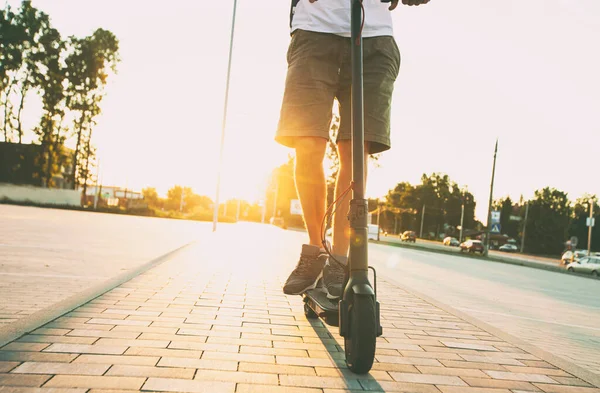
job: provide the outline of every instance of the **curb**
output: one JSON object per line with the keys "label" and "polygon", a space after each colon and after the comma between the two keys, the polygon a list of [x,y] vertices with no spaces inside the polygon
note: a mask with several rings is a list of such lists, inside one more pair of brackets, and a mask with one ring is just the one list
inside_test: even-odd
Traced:
{"label": "curb", "polygon": [[71,296],[51,306],[36,312],[26,317],[9,324],[7,326],[0,328],[0,347],[1,347],[38,328],[83,305],[154,267],[163,263],[196,242],[196,240],[182,246],[129,271],[123,273],[117,276]]}
{"label": "curb", "polygon": [[485,261],[508,264],[555,272],[568,275],[582,277],[594,280],[600,280],[600,277],[595,277],[589,274],[586,274],[574,272],[569,272],[565,269],[558,266],[543,263],[523,261],[521,260],[506,259],[495,256],[487,256],[487,257],[437,249],[415,244],[411,245],[394,242],[382,241],[374,241],[374,243],[384,245],[421,251],[437,253],[439,254],[452,255],[458,257],[471,258]]}
{"label": "curb", "polygon": [[471,316],[435,299],[434,299],[399,282],[391,277],[385,276],[384,279],[402,289],[412,294],[438,308],[491,334],[555,366],[600,389],[600,375],[592,372],[528,343],[489,324]]}

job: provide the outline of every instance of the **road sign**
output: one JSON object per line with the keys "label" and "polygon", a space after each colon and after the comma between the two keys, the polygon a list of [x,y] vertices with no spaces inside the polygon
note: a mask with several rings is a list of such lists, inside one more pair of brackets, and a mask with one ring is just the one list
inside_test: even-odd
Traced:
{"label": "road sign", "polygon": [[522,217],[517,215],[510,215],[509,219],[512,221],[521,221],[522,219]]}
{"label": "road sign", "polygon": [[594,227],[595,225],[595,218],[590,218],[589,216],[586,220],[586,226],[589,227]]}
{"label": "road sign", "polygon": [[501,212],[499,211],[492,211],[491,214],[491,219],[492,223],[498,223],[500,222]]}
{"label": "road sign", "polygon": [[499,223],[495,223],[493,224],[492,224],[490,232],[493,233],[497,233],[497,234],[501,233],[501,224]]}
{"label": "road sign", "polygon": [[302,215],[302,207],[299,200],[297,199],[292,199],[290,203],[290,213],[294,215]]}

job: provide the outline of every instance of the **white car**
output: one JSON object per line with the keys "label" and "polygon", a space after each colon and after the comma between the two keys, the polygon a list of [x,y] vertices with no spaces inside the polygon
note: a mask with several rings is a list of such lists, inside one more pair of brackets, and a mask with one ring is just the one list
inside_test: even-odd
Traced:
{"label": "white car", "polygon": [[574,252],[570,250],[568,250],[562,255],[561,259],[561,263],[564,265],[568,265],[570,263],[577,262],[579,259],[587,256],[587,250],[577,250]]}
{"label": "white car", "polygon": [[579,259],[578,261],[567,264],[567,270],[571,272],[575,272],[588,273],[594,276],[598,277],[600,274],[600,257],[596,256],[586,256]]}
{"label": "white car", "polygon": [[516,245],[512,244],[503,244],[499,249],[499,251],[510,252],[516,252],[518,251],[518,247]]}

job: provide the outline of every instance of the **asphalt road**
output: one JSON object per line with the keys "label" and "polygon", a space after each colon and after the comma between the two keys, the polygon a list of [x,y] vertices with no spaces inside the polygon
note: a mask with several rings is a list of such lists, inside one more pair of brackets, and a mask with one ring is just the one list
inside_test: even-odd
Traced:
{"label": "asphalt road", "polygon": [[369,249],[371,264],[377,268],[379,273],[400,283],[494,326],[527,342],[594,372],[600,374],[600,282],[596,280],[526,267],[490,262],[457,256],[372,244]]}

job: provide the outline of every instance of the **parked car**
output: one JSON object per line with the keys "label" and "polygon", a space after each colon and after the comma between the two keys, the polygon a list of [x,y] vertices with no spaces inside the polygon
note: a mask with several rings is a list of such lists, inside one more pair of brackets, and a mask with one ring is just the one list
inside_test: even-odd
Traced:
{"label": "parked car", "polygon": [[561,264],[563,265],[567,265],[570,263],[577,262],[579,259],[587,256],[587,250],[577,250],[574,252],[570,250],[568,250],[562,255],[561,260]]}
{"label": "parked car", "polygon": [[378,240],[378,234],[380,230],[379,226],[374,224],[369,224],[368,227],[368,240]]}
{"label": "parked car", "polygon": [[280,227],[283,229],[287,229],[287,226],[283,217],[271,217],[270,220],[270,224],[273,225]]}
{"label": "parked car", "polygon": [[483,255],[484,249],[483,243],[479,240],[469,240],[459,245],[461,252],[468,251],[469,253],[473,253],[478,252]]}
{"label": "parked car", "polygon": [[505,244],[500,247],[499,246],[499,251],[508,252],[516,252],[518,251],[518,247],[516,245],[512,244]]}
{"label": "parked car", "polygon": [[451,237],[445,237],[443,241],[443,245],[456,247],[460,245],[460,243],[457,238]]}
{"label": "parked car", "polygon": [[416,233],[413,231],[406,231],[404,232],[403,232],[400,238],[402,242],[411,242],[415,243],[416,241]]}
{"label": "parked car", "polygon": [[575,272],[588,273],[596,277],[600,275],[600,256],[586,256],[581,258],[577,261],[567,264],[567,270],[571,272]]}

